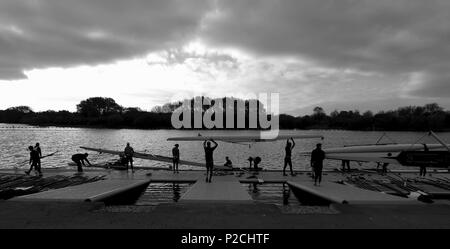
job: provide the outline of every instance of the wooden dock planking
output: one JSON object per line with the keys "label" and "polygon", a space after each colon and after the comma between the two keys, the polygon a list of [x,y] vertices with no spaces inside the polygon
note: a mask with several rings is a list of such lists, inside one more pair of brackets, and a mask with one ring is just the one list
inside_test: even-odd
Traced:
{"label": "wooden dock planking", "polygon": [[362,189],[355,187],[347,185],[339,184],[332,182],[325,181],[319,186],[314,186],[312,182],[299,182],[287,181],[291,188],[296,188],[335,203],[350,204],[414,204],[419,202],[415,200],[391,195],[373,191]]}
{"label": "wooden dock planking", "polygon": [[104,180],[68,187],[22,196],[10,199],[16,201],[69,201],[101,201],[118,194],[150,184],[150,179],[144,180],[123,180],[111,179],[109,180]]}
{"label": "wooden dock planking", "polygon": [[253,200],[235,176],[231,175],[227,175],[225,176],[214,176],[211,183],[206,182],[203,176],[199,178],[197,182],[180,198],[180,202],[232,202],[249,203],[253,203]]}

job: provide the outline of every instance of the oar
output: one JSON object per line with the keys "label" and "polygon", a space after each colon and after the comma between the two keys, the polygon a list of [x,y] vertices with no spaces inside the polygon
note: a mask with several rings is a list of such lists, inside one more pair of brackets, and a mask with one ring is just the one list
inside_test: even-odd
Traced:
{"label": "oar", "polygon": [[43,158],[52,156],[57,153],[61,151],[58,150],[54,152],[41,157],[40,156],[41,160]]}
{"label": "oar", "polygon": [[[43,159],[43,158],[52,156],[57,153],[61,151],[58,150],[54,152],[41,157],[39,158],[42,159]],[[22,164],[24,164],[30,161],[28,160],[30,159],[28,159],[23,161],[19,163],[18,163],[20,167],[25,166]]]}

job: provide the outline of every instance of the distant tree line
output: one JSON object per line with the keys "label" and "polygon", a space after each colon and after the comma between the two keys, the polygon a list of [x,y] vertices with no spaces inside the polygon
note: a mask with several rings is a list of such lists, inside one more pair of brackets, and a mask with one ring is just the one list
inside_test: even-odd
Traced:
{"label": "distant tree line", "polygon": [[[172,129],[171,118],[172,112],[184,104],[181,101],[154,107],[150,112],[144,111],[137,107],[123,107],[116,103],[113,98],[94,97],[82,101],[78,104],[76,112],[62,111],[52,111],[34,112],[30,107],[24,106],[11,107],[5,110],[0,110],[0,123],[19,123],[42,126],[94,127],[119,128],[164,129]],[[416,131],[424,131],[428,130],[441,131],[450,131],[450,112],[445,110],[436,103],[432,103],[421,106],[409,106],[387,111],[380,111],[374,115],[370,110],[361,114],[358,110],[348,111],[334,111],[327,115],[322,107],[315,107],[311,115],[297,116],[297,117],[285,114],[279,115],[280,129],[331,129],[364,130]],[[222,101],[224,120],[226,120],[227,105],[233,104],[234,117],[235,123],[238,112],[244,111],[247,124],[249,116],[252,106],[249,101],[236,98],[225,98],[209,99],[210,105],[201,105],[202,114],[218,101]],[[194,101],[199,98],[203,99],[208,97],[197,97],[190,100],[190,111],[194,112]],[[260,113],[269,117],[263,105]],[[243,106],[245,110],[239,110],[238,106]]]}
{"label": "distant tree line", "polygon": [[450,112],[445,110],[436,103],[432,103],[421,106],[413,106],[401,107],[395,110],[385,111],[381,111],[375,114],[370,111],[367,111],[361,114],[358,110],[350,111],[333,111],[327,116],[322,107],[315,107],[312,115],[308,115],[295,117],[283,114],[280,115],[280,126],[287,129],[334,129],[357,130],[368,130],[372,131],[376,130],[385,131],[426,131],[430,130],[437,131],[450,131]]}

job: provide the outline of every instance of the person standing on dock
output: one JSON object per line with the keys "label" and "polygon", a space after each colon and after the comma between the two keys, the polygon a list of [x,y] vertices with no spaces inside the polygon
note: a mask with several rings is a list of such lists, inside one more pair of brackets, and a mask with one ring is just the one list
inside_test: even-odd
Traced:
{"label": "person standing on dock", "polygon": [[[424,164],[420,165],[419,177],[425,177],[427,172],[426,167],[426,166],[427,165]],[[426,152],[429,152],[429,149],[427,145],[425,144],[423,144],[424,148],[425,153]]]}
{"label": "person standing on dock", "polygon": [[249,157],[247,160],[249,161],[249,169],[251,170],[252,169],[253,159],[254,161],[253,157]]}
{"label": "person standing on dock", "polygon": [[84,162],[85,161],[87,162],[90,167],[91,165],[92,164],[88,161],[87,156],[88,158],[88,153],[83,153],[85,154],[78,153],[80,154],[75,154],[71,156],[72,161],[76,163],[77,167],[77,171],[80,173],[82,173],[83,172],[82,165],[85,166],[86,166]]}
{"label": "person standing on dock", "polygon": [[342,168],[342,172],[345,172],[347,170],[349,172],[351,171],[350,166],[350,160],[342,160],[341,163]]}
{"label": "person standing on dock", "polygon": [[127,159],[127,163],[126,164],[128,170],[128,163],[130,163],[131,170],[134,172],[133,164],[133,160],[134,150],[130,145],[128,142],[124,150],[124,154],[126,159]]}
{"label": "person standing on dock", "polygon": [[389,164],[390,163],[383,163],[382,166],[382,175],[384,175],[388,172],[387,167]]}
{"label": "person standing on dock", "polygon": [[32,147],[34,146],[29,146],[28,148],[30,152],[30,158],[29,160],[30,168],[27,172],[26,170],[25,172],[28,176],[33,169],[38,172],[39,176],[42,176],[41,168],[38,166],[40,161],[40,157],[38,151],[37,151]]}
{"label": "person standing on dock", "polygon": [[323,161],[325,158],[325,153],[321,148],[322,146],[319,142],[316,146],[316,149],[313,150],[311,154],[311,167],[313,168],[314,172],[314,185],[317,186],[317,181],[319,185],[320,185],[322,177]]}
{"label": "person standing on dock", "polygon": [[[204,149],[205,153],[206,169],[206,182],[211,182],[213,171],[214,164],[213,155],[214,150],[217,148],[218,144],[212,139],[209,141],[205,140],[203,144]],[[215,143],[213,144],[215,145],[211,147],[211,142]],[[208,177],[209,175],[209,179]]]}
{"label": "person standing on dock", "polygon": [[427,172],[426,167],[426,165],[422,164],[421,166],[420,164],[420,168],[419,175],[421,177],[425,177]]}
{"label": "person standing on dock", "polygon": [[172,148],[173,164],[173,173],[179,173],[178,169],[180,157],[179,148],[179,144],[175,144],[173,150]]}
{"label": "person standing on dock", "polygon": [[262,160],[261,157],[257,156],[256,156],[253,161],[254,165],[254,170],[257,171],[261,168],[258,167],[259,163],[261,163]]}
{"label": "person standing on dock", "polygon": [[295,143],[292,137],[290,139],[292,141],[292,145],[289,141],[289,138],[288,140],[287,138],[285,149],[285,155],[284,162],[283,175],[286,176],[287,174],[285,173],[287,165],[291,166],[290,167],[290,172],[293,177],[294,175],[294,173],[292,167],[292,162],[291,158],[292,150],[295,146]]}
{"label": "person standing on dock", "polygon": [[35,150],[36,150],[39,156],[39,159],[38,164],[39,170],[41,167],[41,162],[40,158],[42,157],[42,152],[40,146],[40,144],[38,143],[36,143],[34,149]]}

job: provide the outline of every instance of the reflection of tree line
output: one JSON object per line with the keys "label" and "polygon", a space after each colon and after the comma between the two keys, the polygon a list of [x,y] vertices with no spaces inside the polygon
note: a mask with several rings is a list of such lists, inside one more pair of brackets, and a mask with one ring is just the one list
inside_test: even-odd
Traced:
{"label": "reflection of tree line", "polygon": [[[172,129],[171,113],[183,104],[181,101],[155,107],[149,112],[136,107],[122,107],[110,98],[95,97],[81,101],[77,106],[77,112],[61,111],[55,111],[33,112],[31,108],[26,106],[11,107],[5,110],[0,110],[0,123],[21,123],[33,125],[42,125],[94,127],[104,127],[117,128],[122,127],[152,129],[163,128]],[[430,130],[441,131],[450,130],[450,113],[435,103],[422,106],[414,106],[402,107],[395,110],[383,111],[373,114],[370,110],[361,114],[358,110],[350,111],[334,111],[327,115],[321,107],[315,107],[312,114],[296,117],[285,114],[279,115],[280,129],[336,129],[359,130],[413,130],[417,131]],[[207,98],[210,105],[202,105],[202,112],[205,112],[218,101],[222,101],[223,111],[223,119],[226,123],[227,111],[234,111],[234,121],[236,124],[238,112],[245,111],[246,123],[248,125],[249,113],[256,111],[250,101],[234,98],[227,98],[211,99]],[[206,97],[197,97],[190,100],[192,104],[190,108],[191,112],[195,111],[193,102],[197,99]],[[261,113],[266,113],[264,105]]]}

